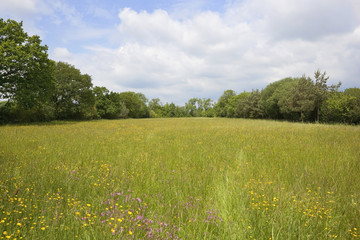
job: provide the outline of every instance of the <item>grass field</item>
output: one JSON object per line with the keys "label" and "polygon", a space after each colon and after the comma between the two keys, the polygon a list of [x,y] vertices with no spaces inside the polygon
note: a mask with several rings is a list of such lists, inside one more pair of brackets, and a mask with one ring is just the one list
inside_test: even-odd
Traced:
{"label": "grass field", "polygon": [[233,119],[191,119],[154,119],[82,122],[60,122],[55,124],[0,127],[0,239],[208,239],[360,239],[360,126],[324,125]]}

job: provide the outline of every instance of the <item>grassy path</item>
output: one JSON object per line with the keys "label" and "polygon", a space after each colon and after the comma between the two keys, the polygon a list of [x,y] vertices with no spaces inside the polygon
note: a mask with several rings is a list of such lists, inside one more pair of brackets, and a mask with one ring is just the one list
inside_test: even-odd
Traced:
{"label": "grassy path", "polygon": [[155,119],[79,122],[61,122],[57,124],[0,127],[0,230],[0,239],[181,239],[355,239],[360,237],[360,127],[336,125],[324,125],[233,119]]}

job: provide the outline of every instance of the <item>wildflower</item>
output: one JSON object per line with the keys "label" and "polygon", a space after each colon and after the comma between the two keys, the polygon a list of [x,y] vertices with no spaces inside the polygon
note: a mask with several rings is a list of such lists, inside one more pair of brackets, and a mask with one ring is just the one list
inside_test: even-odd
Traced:
{"label": "wildflower", "polygon": [[45,229],[45,227],[42,227],[41,230],[44,231]]}
{"label": "wildflower", "polygon": [[132,235],[133,234],[132,231],[129,230],[129,234]]}
{"label": "wildflower", "polygon": [[21,223],[17,223],[17,226],[22,226],[22,224]]}

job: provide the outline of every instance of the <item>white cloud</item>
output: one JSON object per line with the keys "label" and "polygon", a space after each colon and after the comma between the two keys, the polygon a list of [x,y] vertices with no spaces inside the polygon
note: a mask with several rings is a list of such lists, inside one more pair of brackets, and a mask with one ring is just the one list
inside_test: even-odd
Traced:
{"label": "white cloud", "polygon": [[[137,12],[128,8],[120,10],[119,17],[121,22],[118,26],[119,35],[123,38],[118,48],[92,47],[92,63],[87,62],[81,66],[93,74],[95,85],[105,85],[117,91],[131,90],[145,93],[149,97],[162,97],[166,101],[173,101],[182,104],[192,97],[207,97],[218,98],[225,89],[233,89],[239,92],[264,87],[270,82],[289,76],[312,75],[317,68],[327,71],[334,82],[348,78],[349,73],[358,73],[359,53],[360,45],[359,30],[355,30],[354,26],[359,26],[359,21],[354,23],[355,15],[348,9],[350,2],[339,5],[334,1],[334,8],[326,5],[324,1],[320,1],[312,6],[298,2],[295,6],[285,1],[254,1],[230,4],[228,10],[223,14],[208,11],[199,13],[190,18],[180,20],[163,10],[156,10],[151,13],[145,11]],[[344,18],[338,23],[329,17],[338,14]],[[293,31],[294,23],[297,31]],[[311,14],[306,19],[306,14]]]}
{"label": "white cloud", "polygon": [[72,61],[73,59],[73,55],[69,52],[67,48],[55,48],[52,55],[53,59],[55,59],[61,61]]}
{"label": "white cloud", "polygon": [[47,13],[48,9],[45,3],[41,0],[2,0],[0,3],[0,16],[5,19],[9,18],[18,21],[23,21],[23,25],[26,31],[31,35],[42,35],[43,31],[37,26],[36,21],[40,19],[42,15]]}
{"label": "white cloud", "polygon": [[357,15],[355,5],[360,5],[351,0],[345,0],[341,1],[335,0],[319,0],[315,1],[307,0],[298,1],[276,0],[245,0],[232,5],[228,12],[230,19],[249,22],[255,27],[260,27],[257,30],[263,31],[270,37],[276,40],[287,39],[296,39],[315,40],[322,37],[333,34],[339,34],[354,30],[358,22],[356,21]]}
{"label": "white cloud", "polygon": [[9,1],[5,0],[0,2],[0,9],[1,14],[11,13],[14,15],[12,16],[20,17],[32,15],[38,12],[38,11],[37,5],[39,4],[41,0],[13,0]]}
{"label": "white cloud", "polygon": [[[84,73],[92,75],[94,85],[105,86],[114,91],[131,91],[142,92],[149,98],[160,97],[163,102],[173,102],[183,104],[192,97],[209,97],[215,100],[227,89],[232,89],[238,92],[265,87],[268,83],[290,76],[296,77],[305,74],[312,76],[314,71],[319,68],[328,72],[332,83],[342,81],[345,87],[360,86],[356,79],[360,74],[360,6],[358,0],[320,0],[316,1],[254,0],[228,1],[224,12],[201,11],[204,1],[200,0],[191,8],[191,15],[188,11],[181,12],[183,0],[173,10],[167,11],[159,9],[152,12],[135,11],[130,8],[121,9],[118,14],[119,20],[116,27],[111,30],[109,26],[99,30],[88,24],[79,12],[73,6],[57,1],[51,5],[51,11],[59,23],[67,23],[71,30],[63,37],[69,41],[87,41],[79,48],[85,48],[87,52],[75,53],[70,46],[49,46],[55,48],[50,55],[56,60],[66,61],[74,65]],[[89,8],[94,15],[107,15],[106,9]],[[28,8],[31,13],[31,3]]]}

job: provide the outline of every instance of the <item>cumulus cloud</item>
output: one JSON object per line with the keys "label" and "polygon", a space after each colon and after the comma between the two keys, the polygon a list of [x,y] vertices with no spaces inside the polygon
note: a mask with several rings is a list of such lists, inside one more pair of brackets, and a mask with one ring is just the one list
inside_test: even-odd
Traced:
{"label": "cumulus cloud", "polygon": [[[204,10],[204,1],[200,0],[191,8],[191,14],[187,11],[181,12],[183,1],[170,10],[159,9],[152,11],[136,11],[130,8],[119,9],[117,26],[98,29],[88,25],[76,9],[60,2],[52,4],[53,18],[76,25],[72,32],[64,36],[68,41],[87,41],[79,46],[86,50],[79,53],[68,47],[58,46],[49,54],[57,61],[62,60],[73,64],[83,72],[92,75],[94,85],[105,86],[114,91],[131,91],[142,92],[149,98],[160,97],[163,102],[173,102],[183,104],[192,97],[208,97],[217,100],[225,89],[232,89],[238,92],[264,88],[268,83],[290,76],[296,77],[305,74],[312,76],[316,69],[326,70],[330,76],[331,84],[342,80],[344,87],[358,86],[357,78],[360,74],[359,66],[360,62],[360,6],[358,0],[320,0],[316,1],[254,0],[228,1],[222,11]],[[93,15],[107,15],[106,9],[92,8]]]}
{"label": "cumulus cloud", "polygon": [[[211,97],[215,99],[225,90],[230,88],[239,91],[265,87],[268,83],[289,76],[311,75],[318,68],[328,71],[334,80],[343,80],[349,72],[357,72],[353,62],[359,63],[358,55],[352,52],[358,48],[358,40],[354,14],[349,8],[351,2],[341,5],[334,3],[333,9],[321,1],[310,8],[308,4],[293,6],[289,2],[267,1],[248,1],[232,4],[224,14],[210,11],[201,12],[188,19],[178,19],[162,9],[150,13],[145,11],[137,12],[129,8],[122,9],[119,13],[120,23],[117,28],[123,39],[118,49],[92,48],[97,62],[102,62],[102,68],[108,72],[108,81],[119,90],[130,89],[152,94],[151,97],[162,96],[168,101],[185,101],[192,97]],[[339,23],[330,18],[336,13],[342,18]],[[101,70],[92,69],[101,76]],[[350,63],[345,69],[342,62]],[[180,96],[174,96],[175,92]]]}
{"label": "cumulus cloud", "polygon": [[357,26],[356,21],[357,15],[354,1],[350,0],[339,1],[335,0],[323,0],[313,1],[309,0],[297,1],[275,0],[246,0],[237,2],[229,6],[228,11],[230,21],[245,21],[251,23],[252,26],[265,33],[269,36],[277,40],[284,39],[297,39],[314,40],[332,34],[346,33],[353,30]]}
{"label": "cumulus cloud", "polygon": [[53,50],[53,54],[52,54],[55,59],[62,59],[62,61],[72,61],[73,59],[73,55],[69,52],[67,48],[62,48],[58,47],[60,48],[56,48]]}
{"label": "cumulus cloud", "polygon": [[265,24],[269,31],[269,34],[273,34],[274,37],[278,39],[296,39],[315,40],[330,35],[336,35],[353,31],[356,26],[355,17],[355,13],[352,5],[350,1],[324,0],[312,1],[308,0],[291,2],[283,0],[278,1],[270,0],[268,4],[265,17]]}
{"label": "cumulus cloud", "polygon": [[44,32],[37,26],[36,21],[40,19],[43,14],[47,14],[48,9],[45,3],[41,0],[5,0],[0,2],[0,16],[5,19],[9,18],[18,21],[23,21],[23,25],[28,33],[32,35],[42,35]]}
{"label": "cumulus cloud", "polygon": [[14,17],[17,17],[32,16],[40,10],[37,8],[37,4],[41,3],[40,2],[39,0],[14,0],[12,1],[1,1],[0,4],[0,12],[5,15],[7,13],[11,12]]}

